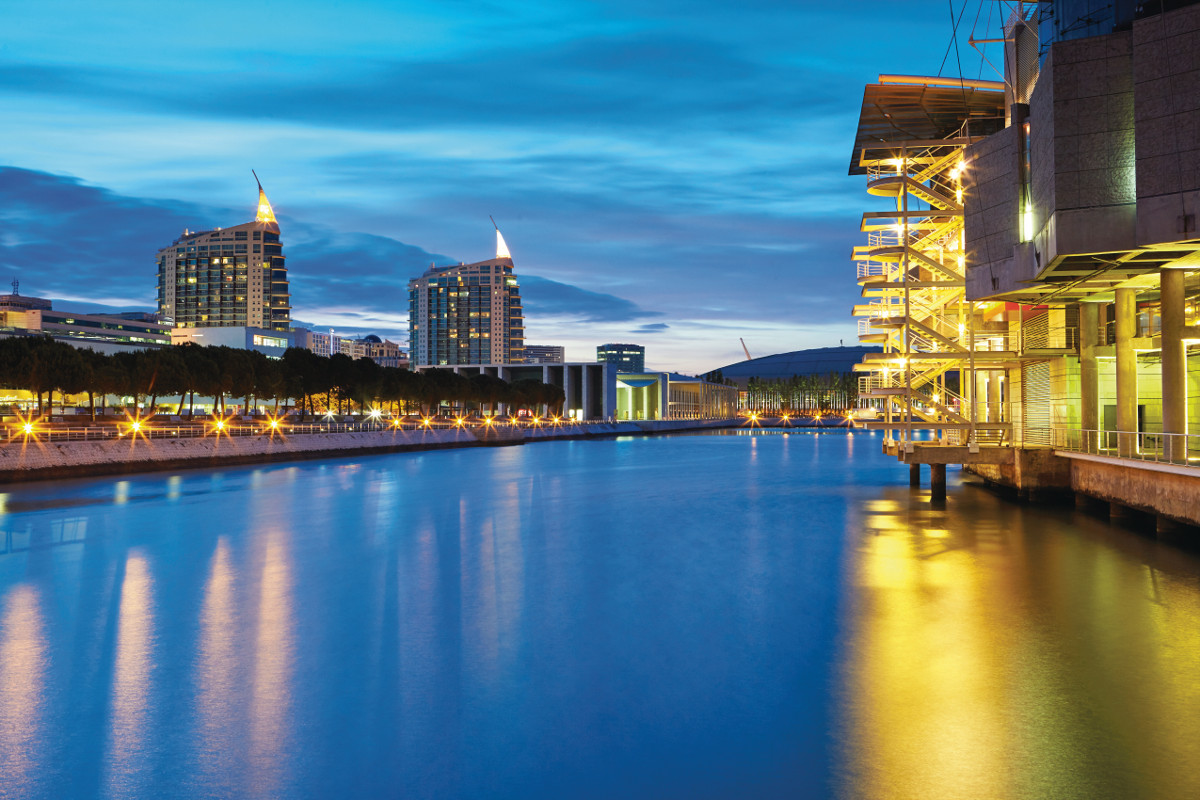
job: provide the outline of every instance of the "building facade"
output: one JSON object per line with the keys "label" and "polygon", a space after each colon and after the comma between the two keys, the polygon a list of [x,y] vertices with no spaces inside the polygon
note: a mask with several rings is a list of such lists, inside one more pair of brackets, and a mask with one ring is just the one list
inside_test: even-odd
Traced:
{"label": "building facade", "polygon": [[613,364],[618,372],[629,373],[645,373],[645,349],[642,345],[622,343],[609,343],[597,347],[597,362]]}
{"label": "building facade", "polygon": [[128,312],[113,314],[78,313],[53,309],[49,299],[14,295],[0,296],[0,335],[39,335],[48,336],[71,345],[109,354],[121,351],[163,347],[171,344],[170,327],[158,322],[154,315],[140,312]]}
{"label": "building facade", "polygon": [[531,364],[546,364],[555,363],[560,364],[565,362],[565,348],[561,346],[525,344],[524,349],[524,363]]}
{"label": "building facade", "polygon": [[524,358],[524,320],[519,287],[512,260],[497,230],[497,257],[487,261],[443,267],[432,266],[420,277],[409,281],[410,360],[414,366],[445,366],[487,364],[520,364]]}
{"label": "building facade", "polygon": [[862,342],[882,345],[885,352],[864,358],[862,393],[885,401],[887,442],[909,464],[925,463],[913,430],[935,430],[939,447],[964,445],[957,462],[1023,491],[1054,486],[1153,512],[1162,519],[1200,523],[1194,496],[1200,485],[1200,326],[1200,237],[1196,223],[1200,194],[1200,85],[1190,79],[1200,47],[1200,3],[1108,4],[1069,1],[1023,5],[1003,25],[1005,80],[997,83],[893,76],[867,88],[851,172],[866,175],[868,193],[894,203],[894,209],[864,213],[862,227],[868,241],[853,252],[865,302],[857,307]]}
{"label": "building facade", "polygon": [[158,279],[158,312],[161,319],[181,328],[244,327],[286,331],[290,328],[290,297],[288,277],[278,223],[264,192],[259,185],[259,201],[255,220],[234,227],[200,232],[186,232],[169,246],[159,251],[156,258]]}

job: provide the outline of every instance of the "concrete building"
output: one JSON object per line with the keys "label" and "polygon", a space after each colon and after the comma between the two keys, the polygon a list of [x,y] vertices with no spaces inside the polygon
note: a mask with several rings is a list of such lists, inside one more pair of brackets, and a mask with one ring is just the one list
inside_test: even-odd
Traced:
{"label": "concrete building", "polygon": [[159,323],[154,315],[140,312],[109,314],[80,313],[53,309],[51,300],[41,298],[21,296],[14,291],[12,295],[0,296],[0,335],[45,335],[77,347],[90,349],[107,354],[123,351],[162,347],[171,344],[170,326]]}
{"label": "concrete building", "polygon": [[[862,220],[868,243],[854,250],[866,303],[858,307],[861,341],[882,344],[885,352],[864,361],[863,394],[888,399],[888,446],[910,464],[959,463],[1024,492],[1056,487],[1154,513],[1161,519],[1200,523],[1200,439],[1190,433],[1200,424],[1200,327],[1200,238],[1195,221],[1200,199],[1200,85],[1190,79],[1200,62],[1200,4],[1104,4],[1099,14],[1084,0],[1047,4],[1026,4],[1004,24],[1005,81],[996,83],[890,76],[866,90],[852,172],[867,175],[869,193],[895,199],[895,211],[869,212]],[[919,427],[937,431],[939,452],[913,441]],[[960,378],[958,392],[947,387],[943,377],[953,370]]]}
{"label": "concrete building", "polygon": [[442,366],[522,363],[524,356],[524,322],[519,287],[510,253],[497,228],[497,250],[495,259],[476,263],[442,267],[431,266],[422,276],[409,281],[410,358],[414,366]]}
{"label": "concrete building", "polygon": [[372,359],[381,366],[408,368],[409,361],[405,352],[398,344],[372,334],[359,338],[338,336],[331,330],[325,333],[302,328],[296,328],[292,330],[294,346],[308,349],[323,357],[329,357],[337,352],[355,359],[364,357]]}
{"label": "concrete building", "polygon": [[272,358],[280,358],[289,347],[300,346],[295,344],[298,332],[249,327],[216,327],[210,328],[178,327],[170,330],[170,336],[173,344],[178,345],[192,343],[202,346],[223,346],[237,349],[254,350]]}
{"label": "concrete building", "polygon": [[565,350],[563,346],[524,344],[524,364],[546,364],[553,363],[560,364],[565,362]]}
{"label": "concrete building", "polygon": [[[485,374],[510,382],[526,379],[532,379],[563,388],[565,397],[563,412],[565,417],[581,420],[607,420],[615,417],[617,406],[617,375],[610,365],[595,363],[564,363],[559,364],[524,365],[504,364],[456,365],[445,367],[461,375]],[[437,367],[414,365],[414,370],[421,371]]]}
{"label": "concrete building", "polygon": [[737,387],[710,382],[703,379],[671,373],[620,373],[616,374],[616,420],[708,419],[730,419],[738,416],[739,394]]}
{"label": "concrete building", "polygon": [[285,332],[290,328],[290,299],[288,278],[278,224],[260,184],[257,212],[254,221],[228,228],[199,232],[186,232],[169,246],[159,251],[156,257],[158,280],[158,311],[160,318],[182,328],[236,327],[266,329]]}
{"label": "concrete building", "polygon": [[637,373],[645,373],[645,349],[642,345],[621,343],[611,343],[597,347],[597,362],[614,364],[618,372]]}

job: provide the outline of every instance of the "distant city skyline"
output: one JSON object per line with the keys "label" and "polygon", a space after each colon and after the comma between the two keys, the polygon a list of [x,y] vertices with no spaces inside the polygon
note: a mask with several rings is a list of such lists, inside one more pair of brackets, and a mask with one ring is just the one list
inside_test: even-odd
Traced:
{"label": "distant city skyline", "polygon": [[[952,28],[946,6],[863,2],[849,15],[842,6],[764,2],[663,4],[530,4],[504,9],[363,1],[345,14],[311,2],[176,7],[132,0],[101,8],[49,0],[0,11],[9,35],[0,56],[7,137],[0,183],[0,269],[40,296],[121,308],[154,308],[155,250],[181,233],[252,218],[255,168],[272,199],[288,249],[294,320],[321,328],[405,337],[407,282],[430,265],[478,261],[492,253],[492,214],[507,237],[525,297],[528,339],[562,343],[570,360],[586,357],[602,342],[632,340],[653,347],[655,368],[697,373],[737,359],[742,336],[756,355],[853,341],[849,249],[863,204],[860,184],[845,175],[862,88],[882,70],[935,73]],[[845,46],[861,14],[895,36],[873,48]],[[965,71],[974,73],[979,60],[966,44],[969,19],[958,30]],[[932,36],[945,44],[907,50],[904,39]],[[116,230],[110,253],[93,247],[99,232]]]}

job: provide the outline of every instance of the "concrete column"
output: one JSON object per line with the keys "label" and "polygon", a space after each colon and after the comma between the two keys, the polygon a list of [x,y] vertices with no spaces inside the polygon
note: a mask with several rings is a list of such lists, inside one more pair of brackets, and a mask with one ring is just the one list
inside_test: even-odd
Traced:
{"label": "concrete column", "polygon": [[1115,291],[1116,333],[1116,384],[1117,428],[1121,433],[1118,437],[1118,455],[1123,456],[1133,456],[1137,449],[1137,404],[1138,396],[1136,363],[1136,354],[1131,345],[1136,333],[1136,289],[1120,288]]}
{"label": "concrete column", "polygon": [[565,397],[562,413],[564,417],[569,414],[569,410],[572,406],[572,397],[574,389],[574,381],[572,380],[571,367],[564,365],[562,369],[563,380],[562,385]]}
{"label": "concrete column", "polygon": [[916,463],[909,464],[909,473],[910,487],[920,487],[920,464]]}
{"label": "concrete column", "polygon": [[1099,430],[1099,397],[1098,364],[1096,356],[1096,349],[1099,344],[1099,305],[1095,303],[1081,303],[1079,309],[1080,343],[1081,405],[1081,428],[1085,431],[1082,443],[1088,452],[1094,452],[1094,447],[1098,445],[1098,435],[1094,432]]}
{"label": "concrete column", "polygon": [[987,409],[987,421],[995,423],[1003,421],[1001,394],[1001,383],[1000,376],[1004,373],[993,370],[988,373],[987,391],[986,395]]}
{"label": "concrete column", "polygon": [[[1184,295],[1184,271],[1177,269],[1162,269],[1160,273],[1161,303],[1161,367],[1163,430],[1165,434],[1187,434],[1187,405],[1188,401],[1186,353],[1183,339],[1185,326]],[[1187,452],[1186,438],[1167,436],[1165,443],[1167,460],[1174,462],[1186,462]]]}
{"label": "concrete column", "polygon": [[943,500],[946,496],[946,464],[930,464],[930,477],[931,499],[936,500]]}
{"label": "concrete column", "polygon": [[[583,419],[593,419],[593,410],[590,403],[591,391],[591,371],[587,365],[581,367],[581,406],[582,410],[581,415]],[[617,412],[614,407],[609,413],[615,414]]]}

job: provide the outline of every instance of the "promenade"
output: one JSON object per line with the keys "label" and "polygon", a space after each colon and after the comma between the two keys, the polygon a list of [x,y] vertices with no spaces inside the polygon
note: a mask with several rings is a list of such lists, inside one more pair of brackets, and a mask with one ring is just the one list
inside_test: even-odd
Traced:
{"label": "promenade", "polygon": [[83,426],[20,424],[10,425],[0,451],[0,483],[105,474],[119,474],[181,468],[197,468],[366,454],[468,447],[518,445],[533,441],[655,434],[675,431],[735,427],[746,422],[740,419],[585,422],[523,419],[515,423],[474,418],[425,420],[367,420],[363,421],[289,424],[285,421],[177,423],[139,422]]}

